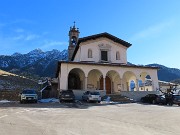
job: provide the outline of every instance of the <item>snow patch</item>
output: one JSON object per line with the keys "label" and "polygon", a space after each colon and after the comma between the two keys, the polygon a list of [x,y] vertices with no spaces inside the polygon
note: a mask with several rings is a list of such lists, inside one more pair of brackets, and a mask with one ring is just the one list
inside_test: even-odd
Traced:
{"label": "snow patch", "polygon": [[47,98],[49,99],[45,99],[37,100],[41,103],[59,103],[59,99],[53,98]]}
{"label": "snow patch", "polygon": [[4,100],[0,100],[0,103],[8,103],[12,101]]}

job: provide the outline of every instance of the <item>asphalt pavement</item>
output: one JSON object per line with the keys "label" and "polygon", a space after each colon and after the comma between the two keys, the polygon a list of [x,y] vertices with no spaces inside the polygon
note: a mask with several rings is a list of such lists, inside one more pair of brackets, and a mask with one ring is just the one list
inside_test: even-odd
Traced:
{"label": "asphalt pavement", "polygon": [[20,104],[17,102],[12,103],[0,104],[0,135],[179,135],[180,133],[180,106],[170,106],[152,105],[135,103],[123,104],[113,104],[105,103],[101,104],[95,103],[80,103],[82,102],[74,103],[49,103],[27,104]]}

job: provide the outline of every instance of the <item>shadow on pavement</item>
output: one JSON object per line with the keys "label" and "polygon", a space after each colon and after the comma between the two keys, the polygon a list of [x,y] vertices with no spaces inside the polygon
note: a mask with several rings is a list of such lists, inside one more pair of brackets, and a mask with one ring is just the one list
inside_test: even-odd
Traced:
{"label": "shadow on pavement", "polygon": [[71,102],[57,103],[59,102],[40,103],[41,102],[35,103],[30,103],[20,104],[20,102],[18,101],[13,101],[15,102],[4,103],[0,103],[0,108],[9,108],[7,107],[12,108],[62,108],[79,109],[85,109],[95,106],[100,106],[98,107],[103,106],[113,105],[122,104],[130,104],[132,103],[127,103],[113,102],[109,102],[93,103],[94,102],[90,103],[89,103],[81,101],[77,101],[73,103]]}

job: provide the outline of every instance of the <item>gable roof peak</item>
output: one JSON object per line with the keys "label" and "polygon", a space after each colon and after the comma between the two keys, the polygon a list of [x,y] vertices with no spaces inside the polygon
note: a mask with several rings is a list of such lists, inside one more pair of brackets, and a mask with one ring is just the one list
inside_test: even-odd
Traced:
{"label": "gable roof peak", "polygon": [[127,48],[131,46],[132,44],[129,43],[117,37],[106,32],[102,32],[104,33],[101,33],[93,35],[88,36],[81,38],[79,38],[78,44],[82,43],[80,42],[85,42],[89,40],[94,40],[101,37],[105,37],[113,41],[123,45],[123,46],[127,47]]}

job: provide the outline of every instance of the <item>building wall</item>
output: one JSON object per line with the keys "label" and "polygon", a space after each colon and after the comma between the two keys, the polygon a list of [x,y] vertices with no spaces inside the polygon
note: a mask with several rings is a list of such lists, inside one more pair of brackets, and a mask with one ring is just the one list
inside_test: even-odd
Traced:
{"label": "building wall", "polygon": [[[89,61],[100,62],[101,58],[101,49],[104,50],[108,50],[108,58],[110,63],[127,63],[127,53],[126,55],[127,48],[120,44],[112,41],[107,38],[99,38],[99,39],[87,41],[87,42],[80,43],[78,51],[74,59],[74,61],[78,62],[81,61]],[[92,58],[88,58],[88,49],[91,49],[92,51]],[[119,51],[120,55],[120,60],[116,60],[116,52]]]}
{"label": "building wall", "polygon": [[[106,77],[108,73],[115,72],[116,72],[120,79],[119,79],[111,80],[114,82],[115,86],[114,88],[115,92],[118,92],[117,84],[121,84],[121,91],[128,91],[129,89],[127,85],[131,80],[131,79],[135,80],[135,84],[140,78],[141,80],[140,76],[142,72],[147,72],[148,75],[150,75],[153,82],[152,84],[153,86],[152,90],[156,90],[159,89],[157,74],[157,69],[147,68],[125,67],[117,66],[113,66],[95,65],[91,65],[79,64],[65,63],[61,63],[61,70],[59,74],[60,88],[61,89],[65,89],[66,91],[68,84],[68,75],[70,71],[74,69],[78,69],[81,70],[84,74],[87,79],[88,77],[88,81],[87,84],[92,84],[97,87],[97,77],[95,77],[95,75],[99,74],[98,76],[102,75],[104,79]],[[90,71],[91,71],[96,69],[97,73],[94,73],[94,76],[93,75],[89,75]],[[140,88],[136,88],[137,92],[139,89]],[[119,82],[117,81],[119,80]],[[112,72],[109,72],[110,71]]]}

